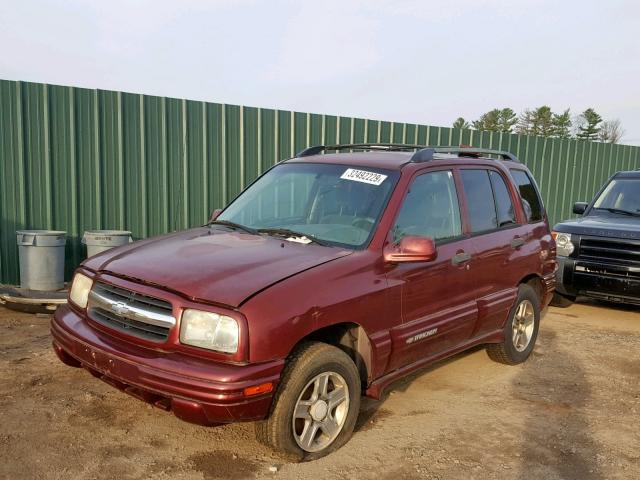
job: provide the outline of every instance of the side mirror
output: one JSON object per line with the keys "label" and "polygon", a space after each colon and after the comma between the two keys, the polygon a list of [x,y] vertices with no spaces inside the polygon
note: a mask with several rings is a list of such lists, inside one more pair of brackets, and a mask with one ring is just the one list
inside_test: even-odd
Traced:
{"label": "side mirror", "polygon": [[575,202],[573,208],[573,213],[576,214],[580,215],[584,214],[588,206],[588,202]]}
{"label": "side mirror", "polygon": [[215,209],[211,214],[209,218],[209,222],[215,221],[222,211],[222,209]]}
{"label": "side mirror", "polygon": [[390,244],[385,247],[384,254],[385,261],[391,263],[422,262],[429,262],[434,261],[437,257],[437,251],[435,243],[433,239],[429,237],[413,236],[404,236],[398,244]]}

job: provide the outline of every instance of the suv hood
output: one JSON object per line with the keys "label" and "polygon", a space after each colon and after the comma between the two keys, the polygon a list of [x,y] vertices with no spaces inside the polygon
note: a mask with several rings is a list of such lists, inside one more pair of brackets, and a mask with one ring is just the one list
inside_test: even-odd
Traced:
{"label": "suv hood", "polygon": [[590,215],[574,220],[565,221],[554,226],[553,230],[565,233],[570,233],[584,235],[616,238],[635,239],[640,239],[640,217],[635,217],[612,214],[613,215],[600,216]]}
{"label": "suv hood", "polygon": [[238,231],[230,231],[225,227],[202,227],[137,242],[102,253],[86,260],[83,265],[95,271],[109,273],[151,285],[160,286],[180,293],[189,298],[237,307],[250,296],[282,280],[308,269],[350,254],[351,250],[335,247],[327,247],[314,244],[301,244],[263,235],[254,235]]}

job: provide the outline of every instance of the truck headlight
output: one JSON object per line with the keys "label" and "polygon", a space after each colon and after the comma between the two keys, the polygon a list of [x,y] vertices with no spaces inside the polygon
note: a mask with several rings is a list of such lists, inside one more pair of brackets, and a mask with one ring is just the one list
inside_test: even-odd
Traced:
{"label": "truck headlight", "polygon": [[556,232],[552,232],[553,236],[556,242],[557,256],[568,256],[572,254],[575,249],[575,247],[571,240],[571,234]]}
{"label": "truck headlight", "polygon": [[70,301],[77,306],[83,309],[87,308],[88,297],[93,284],[93,280],[85,275],[77,272],[74,276],[69,296]]}
{"label": "truck headlight", "polygon": [[211,312],[207,312],[193,309],[185,309],[182,315],[180,330],[180,342],[184,344],[227,353],[236,353],[238,348],[239,330],[237,321],[230,317]]}

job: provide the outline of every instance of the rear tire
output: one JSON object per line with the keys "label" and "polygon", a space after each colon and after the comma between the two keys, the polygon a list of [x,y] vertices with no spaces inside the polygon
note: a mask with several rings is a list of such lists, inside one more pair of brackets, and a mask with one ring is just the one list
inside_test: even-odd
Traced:
{"label": "rear tire", "polygon": [[566,296],[559,293],[555,292],[552,299],[550,303],[551,306],[562,308],[567,308],[573,305],[576,299],[576,296]]}
{"label": "rear tire", "polygon": [[278,452],[305,461],[320,458],[338,449],[346,443],[352,435],[360,408],[361,384],[359,373],[356,366],[350,357],[337,347],[318,342],[310,342],[300,346],[289,359],[274,399],[269,419],[256,423],[255,430],[258,441],[269,446]]}
{"label": "rear tire", "polygon": [[529,285],[522,283],[519,287],[518,295],[504,328],[504,339],[503,343],[488,345],[486,349],[488,355],[493,361],[509,365],[521,364],[527,360],[534,348],[538,333],[540,320],[540,300],[534,289]]}

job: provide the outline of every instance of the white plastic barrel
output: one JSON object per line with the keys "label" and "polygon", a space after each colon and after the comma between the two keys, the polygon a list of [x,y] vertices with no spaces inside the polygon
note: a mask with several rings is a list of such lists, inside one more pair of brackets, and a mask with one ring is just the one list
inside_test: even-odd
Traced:
{"label": "white plastic barrel", "polygon": [[87,247],[87,257],[89,257],[118,246],[124,245],[130,243],[132,240],[130,231],[110,230],[95,230],[91,231],[85,231],[82,241]]}

